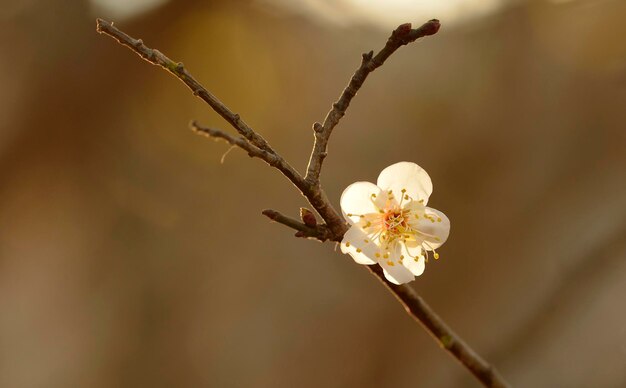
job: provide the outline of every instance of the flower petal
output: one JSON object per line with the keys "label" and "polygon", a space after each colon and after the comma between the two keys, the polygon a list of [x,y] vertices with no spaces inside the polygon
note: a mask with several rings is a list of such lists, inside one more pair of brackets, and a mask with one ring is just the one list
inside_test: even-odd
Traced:
{"label": "flower petal", "polygon": [[395,249],[390,253],[390,257],[386,258],[380,258],[378,262],[383,269],[384,274],[387,280],[396,285],[407,283],[414,280],[415,278],[411,271],[404,266],[400,261],[401,249],[400,244],[396,244]]}
{"label": "flower petal", "polygon": [[411,226],[419,231],[419,236],[429,244],[423,246],[428,250],[436,249],[445,243],[449,235],[450,229],[450,221],[444,213],[432,208],[426,207],[424,210],[424,215],[417,219],[411,219],[410,222]]}
{"label": "flower petal", "polygon": [[377,181],[377,186],[386,191],[391,190],[399,199],[402,195],[402,190],[405,189],[408,196],[417,201],[422,200],[425,205],[433,190],[432,182],[426,171],[416,164],[409,162],[399,162],[384,169],[380,174]]}
{"label": "flower petal", "polygon": [[416,276],[420,276],[424,272],[425,268],[425,258],[422,253],[422,249],[421,245],[414,244],[413,248],[402,244],[402,254],[404,257],[402,263],[411,273]]}
{"label": "flower petal", "polygon": [[379,250],[378,246],[373,242],[369,240],[368,236],[365,233],[358,225],[353,225],[344,235],[341,245],[341,250],[343,254],[348,254],[359,264],[370,265],[378,263],[375,258]]}
{"label": "flower petal", "polygon": [[381,192],[380,188],[372,183],[368,182],[356,182],[347,187],[342,194],[340,201],[341,208],[345,219],[351,224],[358,222],[360,218],[359,215],[363,215],[373,213],[378,213],[378,207],[374,204],[372,195],[374,194],[377,198]]}

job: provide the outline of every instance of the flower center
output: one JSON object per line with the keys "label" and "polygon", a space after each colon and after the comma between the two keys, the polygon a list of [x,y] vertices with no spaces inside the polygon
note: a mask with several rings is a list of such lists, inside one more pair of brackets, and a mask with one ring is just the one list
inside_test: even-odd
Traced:
{"label": "flower center", "polygon": [[397,232],[399,227],[406,227],[405,217],[402,211],[398,210],[389,210],[383,214],[383,226],[385,230],[392,232]]}
{"label": "flower center", "polygon": [[[416,262],[422,257],[428,262],[430,251],[435,259],[439,259],[439,255],[431,243],[426,239],[431,238],[438,242],[440,238],[420,229],[414,220],[422,219],[430,221],[431,223],[442,222],[441,218],[426,212],[421,199],[417,201],[421,207],[409,206],[403,202],[414,200],[406,193],[406,189],[401,189],[402,196],[399,202],[394,202],[393,192],[389,189],[384,205],[377,204],[377,194],[371,194],[370,199],[377,209],[377,213],[363,214],[347,213],[348,217],[358,216],[361,220],[361,227],[367,237],[362,241],[366,244],[378,240],[379,251],[374,254],[376,258],[389,259],[397,244],[413,244],[411,249],[416,250],[415,244],[421,246],[421,250],[416,253],[404,252]],[[398,264],[406,257],[400,254]],[[394,261],[388,260],[388,265],[394,265]],[[346,241],[347,248],[351,245],[351,241]],[[357,247],[356,252],[361,253],[362,249]]]}
{"label": "flower center", "polygon": [[406,240],[412,232],[407,219],[410,214],[410,211],[395,208],[393,209],[389,209],[384,212],[382,216],[382,224],[381,239],[385,242],[387,246],[391,243],[400,240]]}

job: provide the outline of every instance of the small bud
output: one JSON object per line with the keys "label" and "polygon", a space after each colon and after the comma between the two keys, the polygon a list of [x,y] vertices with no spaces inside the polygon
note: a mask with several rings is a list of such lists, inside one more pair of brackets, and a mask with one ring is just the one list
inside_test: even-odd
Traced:
{"label": "small bud", "polygon": [[404,35],[410,32],[412,28],[412,24],[410,23],[403,23],[405,24],[401,24],[394,32],[398,34],[399,35]]}
{"label": "small bud", "polygon": [[432,35],[436,34],[439,30],[441,26],[439,20],[435,19],[431,19],[422,27],[425,27],[425,35]]}
{"label": "small bud", "polygon": [[305,208],[300,208],[300,217],[304,224],[310,227],[314,227],[317,225],[317,221],[315,216],[309,209]]}

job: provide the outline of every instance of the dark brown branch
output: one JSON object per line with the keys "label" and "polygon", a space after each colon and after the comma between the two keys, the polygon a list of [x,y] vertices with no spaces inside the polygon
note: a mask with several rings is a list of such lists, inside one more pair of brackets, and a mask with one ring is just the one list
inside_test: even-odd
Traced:
{"label": "dark brown branch", "polygon": [[216,112],[221,116],[239,132],[243,136],[257,147],[271,153],[276,153],[261,135],[257,133],[242,120],[239,115],[233,112],[227,107],[222,102],[203,87],[185,68],[182,62],[175,62],[157,50],[147,47],[141,39],[135,39],[113,26],[113,24],[102,19],[97,18],[97,31],[108,35],[133,51],[147,61],[163,68],[175,76],[192,90],[193,94],[203,100]]}
{"label": "dark brown branch", "polygon": [[[204,88],[184,67],[182,63],[176,63],[157,50],[145,46],[141,39],[136,39],[128,35],[103,19],[97,19],[97,31],[110,36],[123,45],[129,48],[147,61],[163,68],[174,75],[189,87],[195,95],[202,99],[228,122],[247,140],[258,149],[267,152],[266,158],[261,158],[274,167],[278,168],[301,192],[329,226],[335,236],[341,236],[343,232],[344,222],[337,214],[320,188],[308,185],[298,172],[294,169],[277,153],[271,147],[264,139],[241,119],[238,114],[234,113],[219,100]],[[262,155],[254,151],[256,158]],[[244,143],[239,142],[236,146],[240,146]],[[229,140],[221,135],[224,140]],[[269,157],[270,153],[275,157]]]}
{"label": "dark brown branch", "polygon": [[221,139],[233,146],[239,147],[247,152],[250,157],[256,157],[265,160],[269,164],[268,160],[272,160],[275,156],[251,144],[248,140],[243,137],[236,137],[220,130],[201,126],[195,121],[190,122],[190,128],[197,133],[216,139]]}
{"label": "dark brown branch", "polygon": [[340,241],[347,228],[345,223],[332,206],[319,186],[313,186],[307,183],[298,172],[281,157],[278,155],[259,148],[252,144],[242,137],[235,137],[220,130],[204,127],[193,121],[189,124],[193,130],[210,137],[222,139],[226,141],[230,144],[241,148],[247,152],[249,156],[259,158],[263,160],[271,166],[277,169],[295,185],[300,190],[303,195],[322,217],[328,226],[329,231],[327,230],[324,235],[324,239],[330,239],[336,241]]}
{"label": "dark brown branch", "polygon": [[[280,171],[296,186],[325,221],[327,225],[308,225],[273,210],[266,210],[262,213],[273,220],[296,230],[296,236],[314,238],[321,241],[330,240],[340,242],[348,227],[330,203],[319,183],[319,175],[331,132],[344,114],[350,102],[363,83],[368,74],[381,65],[399,47],[414,41],[418,38],[436,33],[439,28],[439,21],[431,20],[417,29],[411,29],[410,24],[404,24],[394,30],[385,47],[374,57],[372,52],[363,55],[363,61],[339,99],[328,114],[323,124],[315,123],[315,142],[305,179],[274,151],[264,139],[244,123],[241,119],[201,86],[184,68],[182,64],[174,62],[156,50],[146,47],[141,41],[132,38],[105,21],[98,19],[98,32],[112,36],[120,43],[130,48],[149,62],[162,67],[176,76],[234,127],[242,137],[235,137],[219,130],[202,127],[196,123],[192,123],[193,129],[210,137],[226,140],[229,144],[244,149],[250,156],[259,158]],[[403,305],[409,314],[417,321],[452,355],[487,387],[507,387],[508,385],[493,367],[486,362],[453,332],[409,285],[394,285],[386,279],[380,266],[368,266],[369,271],[376,276]]]}
{"label": "dark brown branch", "polygon": [[331,231],[324,225],[309,226],[295,219],[286,216],[277,211],[270,209],[266,209],[261,213],[274,221],[280,223],[297,231],[295,235],[297,237],[313,238],[323,242],[327,240],[331,237]]}
{"label": "dark brown branch", "polygon": [[437,342],[475,376],[485,387],[502,388],[510,386],[493,366],[488,363],[459,337],[432,309],[415,291],[412,287],[406,284],[396,285],[389,282],[385,277],[382,268],[377,265],[368,266],[369,271],[378,278],[405,308],[408,314],[421,324],[433,337]]}
{"label": "dark brown branch", "polygon": [[232,145],[240,148],[247,152],[250,157],[255,157],[263,160],[269,165],[278,169],[291,180],[297,180],[301,179],[298,173],[288,164],[281,158],[274,154],[258,147],[252,144],[245,138],[241,136],[237,137],[229,134],[218,129],[210,128],[199,125],[197,122],[193,121],[190,124],[191,129],[200,134],[210,137],[223,140]]}
{"label": "dark brown branch", "polygon": [[383,64],[387,58],[399,48],[422,37],[432,35],[438,32],[440,25],[438,20],[434,19],[413,30],[410,23],[403,24],[393,31],[386,44],[382,50],[374,56],[373,51],[363,54],[361,64],[352,77],[348,85],[343,91],[340,97],[334,104],[324,120],[323,124],[315,123],[313,127],[315,138],[313,149],[310,156],[305,179],[309,182],[319,186],[319,178],[323,161],[327,155],[327,146],[331,133],[347,110],[351,101],[363,84],[368,75]]}

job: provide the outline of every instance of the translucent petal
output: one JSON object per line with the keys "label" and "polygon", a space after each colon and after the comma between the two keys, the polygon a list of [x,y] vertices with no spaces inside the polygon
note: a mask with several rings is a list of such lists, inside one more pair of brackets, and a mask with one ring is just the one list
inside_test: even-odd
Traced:
{"label": "translucent petal", "polygon": [[395,208],[399,203],[400,197],[390,194],[386,191],[381,190],[380,193],[376,197],[374,201],[375,204],[378,208],[383,210]]}
{"label": "translucent petal", "polygon": [[402,284],[407,283],[415,279],[414,275],[399,261],[401,253],[400,244],[397,244],[395,249],[390,253],[390,257],[386,258],[379,258],[378,261],[383,270],[386,279],[395,284]]}
{"label": "translucent petal", "polygon": [[427,250],[436,249],[445,243],[449,235],[450,229],[450,222],[444,213],[432,208],[426,207],[419,219],[413,218],[410,219],[410,225],[421,233],[417,235],[429,244],[424,246]]}
{"label": "translucent petal", "polygon": [[416,276],[420,276],[424,272],[425,268],[425,258],[422,253],[422,249],[421,245],[417,245],[416,243],[412,246],[408,246],[402,245],[402,254],[404,257],[402,262],[404,266]]}
{"label": "translucent petal", "polygon": [[350,255],[358,264],[371,265],[377,263],[375,256],[379,249],[375,243],[371,241],[362,229],[357,225],[353,225],[344,235],[341,245],[341,249],[342,253]]}
{"label": "translucent petal", "polygon": [[395,196],[400,198],[402,194],[402,190],[406,189],[406,194],[414,200],[423,200],[425,205],[433,190],[432,182],[426,171],[416,164],[409,162],[399,162],[384,169],[380,174],[377,181],[377,186],[385,191],[392,190]]}
{"label": "translucent petal", "polygon": [[409,201],[404,201],[404,203],[402,207],[403,210],[410,210],[410,211],[421,215],[425,212],[426,206],[422,203],[417,200],[413,200]]}
{"label": "translucent petal", "polygon": [[[421,246],[421,241],[407,241],[404,245],[404,250],[405,248],[408,253],[408,257],[409,256],[416,257],[423,256],[423,251],[424,249],[422,245]],[[402,254],[406,256],[407,256],[404,252]]]}
{"label": "translucent petal", "polygon": [[[342,194],[340,201],[341,208],[345,219],[351,224],[359,221],[359,215],[363,215],[371,213],[378,213],[378,207],[374,204],[372,194],[376,195],[375,199],[380,195],[381,191],[379,187],[369,182],[356,182],[347,187]],[[351,213],[351,217],[347,215]]]}

